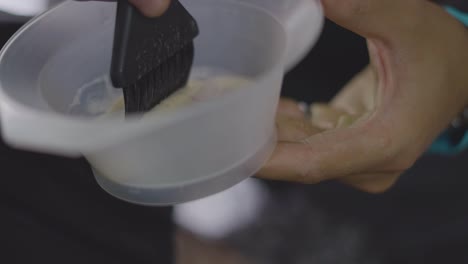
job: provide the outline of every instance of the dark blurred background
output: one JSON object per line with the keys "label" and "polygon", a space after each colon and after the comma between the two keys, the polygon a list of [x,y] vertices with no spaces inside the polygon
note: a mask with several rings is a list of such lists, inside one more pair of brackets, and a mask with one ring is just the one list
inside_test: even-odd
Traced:
{"label": "dark blurred background", "polygon": [[[303,185],[269,182],[272,198],[255,221],[222,241],[208,241],[187,232],[178,230],[170,220],[172,209],[144,207],[130,204],[114,199],[98,187],[85,160],[81,159],[69,159],[14,150],[0,143],[0,173],[1,177],[0,206],[0,263],[171,263],[172,256],[178,255],[178,263],[282,263],[316,263],[320,264],[357,263],[444,263],[449,262],[468,263],[468,154],[455,157],[425,156],[401,178],[397,185],[385,194],[377,195],[366,194],[334,182],[312,185]],[[303,62],[286,76],[283,94],[306,102],[327,101],[356,73],[368,63],[365,43],[363,39],[327,21],[319,42]],[[0,26],[0,39],[3,44],[22,24],[2,22]],[[173,241],[173,230],[177,235]]]}

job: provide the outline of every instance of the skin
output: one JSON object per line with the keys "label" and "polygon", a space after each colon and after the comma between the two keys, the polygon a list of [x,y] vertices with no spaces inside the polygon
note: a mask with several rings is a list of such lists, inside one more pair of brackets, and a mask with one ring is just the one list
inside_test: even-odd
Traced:
{"label": "skin", "polygon": [[279,138],[276,150],[272,158],[259,174],[261,178],[308,183],[316,183],[328,180],[338,180],[361,190],[372,193],[381,193],[390,188],[404,171],[411,167],[439,134],[448,126],[452,119],[468,105],[468,32],[464,26],[436,5],[424,0],[322,0],[327,17],[342,26],[366,38],[370,57],[370,65],[354,78],[331,102],[311,106],[311,117],[307,116],[293,100],[282,100],[279,105],[277,119]]}
{"label": "skin", "polygon": [[[276,149],[271,159],[258,174],[260,178],[307,183],[316,183],[328,180],[338,180],[361,190],[372,193],[380,193],[389,189],[404,171],[411,167],[438,135],[448,126],[452,119],[468,105],[468,32],[464,26],[448,14],[440,7],[426,0],[322,0],[326,16],[338,24],[366,38],[370,56],[370,65],[348,83],[330,103],[312,105],[310,115],[295,101],[287,99],[280,100],[277,115],[277,127],[279,138]],[[159,16],[167,9],[170,0],[129,0],[147,16]]]}
{"label": "skin", "polygon": [[[166,11],[169,6],[170,2],[170,0],[127,0],[131,3],[136,7],[145,15],[149,17],[156,17],[160,16]],[[99,1],[104,1],[108,2],[117,1],[115,0],[96,0]],[[80,1],[92,1],[90,0],[77,0]]]}
{"label": "skin", "polygon": [[167,9],[170,3],[170,0],[129,0],[132,4],[136,6],[143,14],[150,17],[154,17],[162,15]]}

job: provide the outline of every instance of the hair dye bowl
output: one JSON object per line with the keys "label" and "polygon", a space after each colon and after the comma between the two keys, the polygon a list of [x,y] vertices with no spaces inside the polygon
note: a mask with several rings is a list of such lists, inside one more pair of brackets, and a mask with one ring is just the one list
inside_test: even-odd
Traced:
{"label": "hair dye bowl", "polygon": [[[89,162],[100,185],[112,195],[131,202],[150,205],[174,204],[201,198],[223,190],[254,174],[265,163],[275,146],[275,116],[286,59],[286,33],[283,25],[264,9],[236,1],[214,0],[197,0],[184,3],[199,24],[201,34],[195,41],[196,52],[192,80],[187,88],[175,94],[145,116],[125,116],[109,112],[121,96],[121,90],[110,87],[106,76],[109,72],[116,3],[68,1],[31,21],[12,38],[0,54],[0,119],[3,139],[9,144],[19,148],[69,156],[84,156]],[[206,69],[223,70],[215,74],[206,74]],[[203,68],[207,77],[203,79]]]}

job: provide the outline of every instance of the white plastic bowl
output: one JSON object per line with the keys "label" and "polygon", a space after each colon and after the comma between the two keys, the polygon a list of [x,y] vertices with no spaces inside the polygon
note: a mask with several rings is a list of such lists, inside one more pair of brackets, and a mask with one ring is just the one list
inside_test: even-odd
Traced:
{"label": "white plastic bowl", "polygon": [[250,4],[220,0],[195,0],[184,4],[198,22],[201,33],[195,43],[196,49],[195,66],[221,68],[247,77],[254,82],[248,86],[205,103],[192,105],[164,115],[148,115],[143,121],[135,118],[124,120],[109,117],[99,119],[71,116],[67,110],[79,88],[90,81],[109,73],[115,11],[115,4],[96,2],[92,3],[66,2],[30,22],[17,33],[4,48],[0,56],[0,115],[2,134],[6,142],[15,147],[68,156],[84,155],[91,165],[97,180],[102,187],[114,196],[135,203],[152,205],[175,204],[200,198],[223,190],[254,174],[267,160],[275,145],[274,119],[285,65],[286,43],[286,33],[282,24],[267,12]]}

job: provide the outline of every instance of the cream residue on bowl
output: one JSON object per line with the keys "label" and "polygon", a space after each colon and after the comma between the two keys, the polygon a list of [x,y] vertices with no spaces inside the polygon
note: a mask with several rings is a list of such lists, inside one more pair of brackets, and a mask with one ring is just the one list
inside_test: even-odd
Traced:
{"label": "cream residue on bowl", "polygon": [[[158,113],[172,111],[180,107],[213,99],[227,92],[244,87],[250,82],[247,78],[234,74],[219,70],[214,70],[210,68],[196,68],[192,70],[190,79],[187,85],[174,93],[155,107],[150,113]],[[121,88],[117,89],[112,86],[108,77],[101,77],[85,85],[79,89],[70,107],[70,113],[76,115],[95,116],[120,115],[124,116],[124,102]]]}

